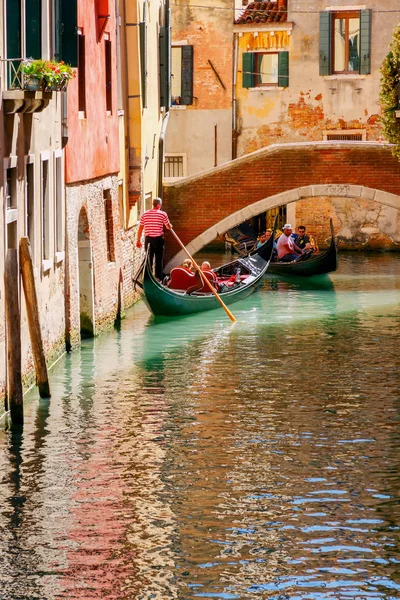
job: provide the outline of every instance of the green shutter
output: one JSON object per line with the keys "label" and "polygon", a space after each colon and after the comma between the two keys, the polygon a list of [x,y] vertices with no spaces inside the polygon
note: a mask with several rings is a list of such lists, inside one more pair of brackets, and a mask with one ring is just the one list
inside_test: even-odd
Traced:
{"label": "green shutter", "polygon": [[368,10],[361,10],[360,13],[360,74],[370,74],[370,67],[371,59],[370,61],[371,47],[371,10],[367,9]]}
{"label": "green shutter", "polygon": [[31,57],[37,59],[41,58],[42,53],[41,50],[41,24],[42,0],[25,0],[26,29],[25,33],[26,39],[26,56],[30,58]]}
{"label": "green shutter", "polygon": [[254,87],[255,74],[254,73],[254,53],[243,53],[242,58],[242,87],[247,88]]}
{"label": "green shutter", "polygon": [[7,58],[22,58],[21,53],[21,0],[7,0],[6,7],[6,23],[7,45]]}
{"label": "green shutter", "polygon": [[289,51],[282,51],[278,53],[278,87],[289,87]]}
{"label": "green shutter", "polygon": [[182,60],[181,83],[181,104],[185,105],[189,105],[193,104],[193,46],[189,45],[184,45],[186,46],[182,46]]}
{"label": "green shutter", "polygon": [[139,22],[140,59],[141,79],[141,87],[142,105],[143,109],[147,107],[147,65],[146,58],[147,60],[146,45],[146,21]]}
{"label": "green shutter", "polygon": [[77,0],[60,0],[61,13],[60,15],[61,19],[59,24],[60,28],[60,38],[59,59],[74,67],[78,67],[78,46],[77,23]]}
{"label": "green shutter", "polygon": [[320,14],[320,39],[319,62],[319,74],[322,76],[331,75],[331,56],[332,34],[332,16],[330,12],[326,11],[322,11]]}
{"label": "green shutter", "polygon": [[170,48],[171,44],[170,37],[170,13],[168,9],[165,14],[165,21],[166,25],[160,28],[159,46],[160,68],[160,106],[168,110],[170,105],[170,64],[171,60],[170,55]]}

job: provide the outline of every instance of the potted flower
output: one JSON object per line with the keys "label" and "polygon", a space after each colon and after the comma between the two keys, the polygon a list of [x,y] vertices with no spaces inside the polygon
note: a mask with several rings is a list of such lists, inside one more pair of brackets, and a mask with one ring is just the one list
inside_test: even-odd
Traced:
{"label": "potted flower", "polygon": [[62,60],[61,62],[51,61],[45,61],[43,73],[44,85],[44,89],[47,91],[61,91],[67,88],[69,80],[75,77],[75,70],[71,66],[66,64]]}
{"label": "potted flower", "polygon": [[21,70],[24,75],[24,89],[31,90],[58,91],[64,90],[68,84],[69,80],[75,77],[76,72],[71,66],[66,64],[62,60],[61,62],[36,59],[29,59],[21,63]]}
{"label": "potted flower", "polygon": [[24,89],[29,90],[41,90],[43,87],[43,76],[44,60],[37,60],[29,59],[22,62],[20,69],[24,76],[24,80],[23,85]]}

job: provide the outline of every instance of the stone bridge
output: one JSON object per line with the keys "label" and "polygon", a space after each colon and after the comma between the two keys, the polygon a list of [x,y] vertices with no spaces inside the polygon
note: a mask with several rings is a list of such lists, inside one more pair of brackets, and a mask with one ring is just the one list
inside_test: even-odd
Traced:
{"label": "stone bridge", "polygon": [[[339,197],[369,201],[400,210],[400,163],[392,156],[390,145],[376,142],[348,142],[320,142],[272,145],[207,171],[164,186],[164,206],[176,231],[191,253],[196,252],[232,227],[271,208],[296,202],[304,198],[315,198],[317,202],[323,197]],[[179,250],[168,236],[169,259]],[[182,252],[167,264],[166,271],[182,259]],[[396,226],[400,237],[400,221]]]}

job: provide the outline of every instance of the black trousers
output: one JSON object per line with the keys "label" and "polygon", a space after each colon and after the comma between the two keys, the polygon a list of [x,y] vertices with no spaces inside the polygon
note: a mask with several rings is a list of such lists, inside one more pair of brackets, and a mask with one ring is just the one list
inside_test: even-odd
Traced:
{"label": "black trousers", "polygon": [[154,257],[155,259],[155,275],[160,281],[162,278],[163,263],[164,243],[164,236],[159,236],[155,237],[145,236],[145,249],[149,248],[150,265],[153,267]]}

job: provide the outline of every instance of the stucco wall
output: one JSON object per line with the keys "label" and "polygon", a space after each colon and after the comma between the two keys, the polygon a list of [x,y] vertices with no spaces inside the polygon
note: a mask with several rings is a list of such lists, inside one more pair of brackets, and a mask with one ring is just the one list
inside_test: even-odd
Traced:
{"label": "stucco wall", "polygon": [[[53,92],[49,105],[41,112],[30,114],[1,114],[0,118],[4,124],[4,148],[5,168],[16,165],[16,200],[17,214],[15,247],[19,247],[20,238],[27,235],[26,222],[27,164],[33,170],[33,178],[30,182],[34,205],[32,212],[34,227],[30,232],[30,237],[40,322],[46,358],[49,365],[65,351],[65,323],[64,306],[65,254],[56,245],[56,234],[55,229],[57,206],[56,200],[57,188],[63,196],[63,176],[64,166],[61,139],[61,94]],[[20,280],[22,368],[24,389],[35,381],[34,364],[27,320],[23,287]],[[42,246],[43,226],[42,219],[43,203],[42,162],[46,160],[48,165],[48,255],[44,261]],[[4,393],[6,344],[5,340],[4,289],[2,280],[1,286],[0,365],[0,394]],[[56,158],[60,161],[59,188],[56,187]],[[0,266],[4,272],[4,254],[1,253]],[[4,224],[2,239],[6,240],[6,224]],[[63,213],[63,198],[59,198],[61,209]],[[4,192],[3,172],[2,174],[2,191]],[[4,253],[8,250],[4,243]],[[1,214],[6,213],[5,206]],[[60,227],[63,232],[62,221]]]}
{"label": "stucco wall", "polygon": [[79,113],[78,92],[78,78],[71,81],[68,87],[68,128],[69,140],[66,149],[66,182],[70,183],[87,180],[119,172],[119,150],[116,55],[116,33],[115,10],[111,10],[105,31],[112,45],[112,110],[109,114],[106,109],[105,38],[98,40],[98,21],[93,0],[80,0],[78,4],[78,25],[85,37],[85,47],[86,109],[85,113]]}
{"label": "stucco wall", "polygon": [[[172,42],[177,45],[181,43],[193,45],[194,59],[193,84],[193,103],[182,110],[171,110],[166,141],[166,153],[185,153],[187,160],[188,176],[214,166],[215,146],[215,125],[217,125],[217,165],[232,159],[232,83],[233,79],[232,60],[232,26],[233,18],[232,1],[222,0],[217,5],[210,0],[200,3],[194,0],[181,4],[175,3],[172,8]],[[213,65],[222,83],[218,79],[212,67]]]}
{"label": "stucco wall", "polygon": [[256,23],[235,25],[234,30],[236,35],[242,34],[238,39],[237,70],[238,74],[236,90],[238,113],[238,128],[241,132],[238,141],[238,156],[248,153],[272,143],[295,141],[322,140],[324,131],[349,129],[364,130],[367,141],[380,139],[379,117],[380,107],[378,102],[380,77],[379,68],[388,49],[394,27],[399,20],[398,1],[386,0],[383,4],[374,0],[366,5],[353,5],[354,11],[363,7],[372,10],[371,37],[371,73],[367,75],[333,75],[324,77],[319,75],[319,12],[328,7],[332,9],[350,5],[343,0],[335,0],[330,3],[317,0],[305,10],[302,0],[288,0],[288,22],[278,25],[292,31],[281,48],[289,51],[289,87],[277,90],[273,88],[246,89],[242,87],[242,53],[253,50],[275,49],[269,45],[271,34],[275,28],[275,42],[277,41],[276,30],[278,26]]}

